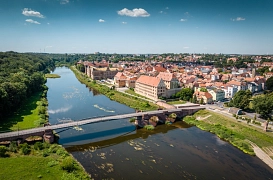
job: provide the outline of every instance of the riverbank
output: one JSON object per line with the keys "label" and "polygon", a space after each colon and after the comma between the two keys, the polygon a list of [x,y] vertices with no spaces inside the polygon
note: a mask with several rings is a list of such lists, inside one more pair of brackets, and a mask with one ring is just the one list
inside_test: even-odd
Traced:
{"label": "riverbank", "polygon": [[95,92],[93,93],[100,93],[115,101],[128,106],[137,110],[147,111],[156,110],[161,107],[153,103],[141,100],[140,101],[137,97],[133,97],[117,91],[106,86],[102,85],[99,84],[92,80],[84,74],[78,71],[75,67],[76,66],[71,66],[70,68],[73,72],[79,81],[84,84],[90,88]]}
{"label": "riverbank", "polygon": [[44,124],[48,122],[48,116],[47,109],[48,103],[46,97],[47,89],[46,89],[41,92],[36,93],[31,96],[31,97],[27,99],[18,111],[14,112],[14,114],[2,120],[0,126],[0,132],[12,131],[16,131],[25,129],[29,129],[42,126]]}
{"label": "riverbank", "polygon": [[[262,131],[262,129],[256,128],[247,124],[242,123],[238,120],[237,122],[230,118],[207,110],[201,110],[192,116],[188,116],[184,118],[184,121],[189,124],[194,125],[203,130],[208,131],[215,134],[222,139],[229,142],[234,146],[246,153],[251,155],[255,155],[252,144],[251,145],[250,141],[257,145],[261,149],[267,148],[271,148],[273,145],[273,137],[272,133]],[[203,119],[201,120],[195,120],[197,119]]]}
{"label": "riverbank", "polygon": [[[58,180],[79,179],[90,179],[90,177],[84,170],[76,160],[61,146],[57,144],[50,144],[38,142],[33,145],[22,144],[17,147],[16,143],[12,143],[9,147],[0,146],[1,153],[0,154],[0,179],[7,179],[11,180],[24,179],[54,179]],[[5,147],[6,152],[2,151]]]}

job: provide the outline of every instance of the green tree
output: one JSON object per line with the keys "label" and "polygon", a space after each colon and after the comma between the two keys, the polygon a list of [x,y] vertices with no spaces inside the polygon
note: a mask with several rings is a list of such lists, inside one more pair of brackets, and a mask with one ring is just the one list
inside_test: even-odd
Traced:
{"label": "green tree", "polygon": [[253,102],[253,109],[254,109],[256,113],[260,114],[263,118],[271,118],[270,114],[272,113],[273,105],[273,95],[272,93],[270,94],[262,95],[257,97],[253,99],[252,104]]}
{"label": "green tree", "polygon": [[268,78],[266,82],[266,85],[267,89],[273,91],[273,76],[269,78]]}
{"label": "green tree", "polygon": [[250,98],[252,97],[252,93],[248,90],[244,91],[245,90],[241,90],[237,92],[234,96],[232,100],[230,101],[229,106],[233,106],[241,109],[245,109],[244,110],[249,108],[249,106]]}
{"label": "green tree", "polygon": [[197,103],[197,96],[195,94],[193,98],[193,103]]}
{"label": "green tree", "polygon": [[204,99],[202,98],[201,97],[200,104],[204,104]]}
{"label": "green tree", "polygon": [[181,91],[175,94],[175,97],[179,98],[185,101],[188,101],[192,98],[193,94],[193,90],[189,88],[183,88]]}
{"label": "green tree", "polygon": [[200,89],[201,92],[208,92],[206,88],[202,87]]}

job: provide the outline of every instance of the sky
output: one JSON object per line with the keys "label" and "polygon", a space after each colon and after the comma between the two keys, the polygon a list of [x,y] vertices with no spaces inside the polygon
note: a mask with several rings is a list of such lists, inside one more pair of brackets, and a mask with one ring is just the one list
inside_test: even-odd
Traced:
{"label": "sky", "polygon": [[152,0],[0,0],[0,51],[63,53],[92,53],[96,52],[107,53],[134,54],[188,53],[213,53],[236,54],[273,54],[273,0]]}

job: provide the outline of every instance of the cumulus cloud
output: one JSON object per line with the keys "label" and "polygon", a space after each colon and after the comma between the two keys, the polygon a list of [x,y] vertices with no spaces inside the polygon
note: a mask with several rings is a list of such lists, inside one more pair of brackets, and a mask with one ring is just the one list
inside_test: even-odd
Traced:
{"label": "cumulus cloud", "polygon": [[136,8],[132,10],[130,10],[126,8],[123,9],[119,11],[117,11],[118,14],[122,16],[138,17],[149,17],[150,15],[147,11],[141,8]]}
{"label": "cumulus cloud", "polygon": [[127,22],[122,22],[122,24],[127,24]]}
{"label": "cumulus cloud", "polygon": [[23,15],[27,16],[31,16],[35,17],[44,18],[44,17],[40,12],[36,11],[26,8],[24,8],[22,12]]}
{"label": "cumulus cloud", "polygon": [[102,19],[99,19],[100,24],[101,23],[104,23],[106,21]]}
{"label": "cumulus cloud", "polygon": [[69,0],[60,0],[60,4],[68,4],[69,2]]}
{"label": "cumulus cloud", "polygon": [[187,21],[187,19],[180,19],[181,22],[183,22]]}
{"label": "cumulus cloud", "polygon": [[235,19],[230,19],[233,21],[244,21],[246,19],[242,17],[238,17]]}
{"label": "cumulus cloud", "polygon": [[26,19],[25,21],[29,23],[37,24],[41,24],[40,23],[31,19]]}

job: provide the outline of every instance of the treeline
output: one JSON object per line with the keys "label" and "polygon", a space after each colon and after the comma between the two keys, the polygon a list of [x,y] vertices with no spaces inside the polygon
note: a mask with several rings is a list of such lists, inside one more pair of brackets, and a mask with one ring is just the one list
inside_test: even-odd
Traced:
{"label": "treeline", "polygon": [[31,54],[11,52],[0,52],[0,118],[16,111],[28,97],[30,97],[33,93],[41,91],[45,91],[46,94],[47,87],[45,86],[46,78],[44,77],[44,73],[49,73],[50,69],[54,69],[55,65],[53,59],[49,58],[42,54]]}

